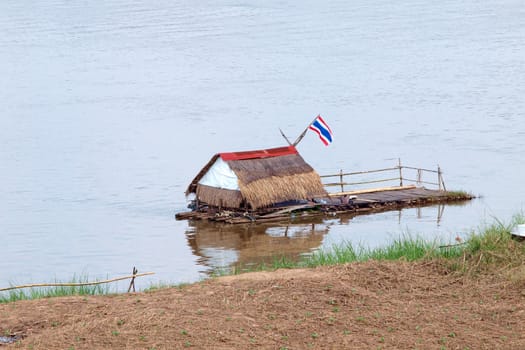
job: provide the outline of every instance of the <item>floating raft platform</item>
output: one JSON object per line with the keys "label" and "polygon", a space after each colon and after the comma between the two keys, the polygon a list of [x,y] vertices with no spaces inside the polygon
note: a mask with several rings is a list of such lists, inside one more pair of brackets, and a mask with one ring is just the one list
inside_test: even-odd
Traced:
{"label": "floating raft platform", "polygon": [[327,197],[317,198],[313,201],[301,201],[288,205],[259,209],[255,211],[229,210],[205,205],[189,212],[177,213],[176,219],[204,220],[237,224],[259,222],[281,221],[296,217],[323,216],[332,217],[341,214],[364,214],[444,203],[456,203],[473,199],[473,195],[463,192],[447,191],[443,189],[430,189],[411,185],[409,186],[399,186],[347,192],[331,193]]}

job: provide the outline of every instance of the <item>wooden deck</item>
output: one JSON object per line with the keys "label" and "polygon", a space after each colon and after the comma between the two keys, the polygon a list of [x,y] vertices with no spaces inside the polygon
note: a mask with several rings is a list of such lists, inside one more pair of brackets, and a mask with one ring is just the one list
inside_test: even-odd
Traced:
{"label": "wooden deck", "polygon": [[306,218],[310,216],[335,216],[339,214],[348,213],[362,214],[442,203],[448,203],[464,201],[474,198],[471,194],[460,192],[453,192],[442,190],[436,190],[413,186],[397,187],[338,193],[325,198],[319,198],[314,201],[301,203],[285,207],[273,208],[251,212],[220,210],[216,208],[206,208],[184,213],[178,213],[175,217],[179,220],[185,219],[204,220],[236,224],[241,223],[281,221],[296,217]]}
{"label": "wooden deck", "polygon": [[434,190],[414,187],[415,188],[409,188],[393,190],[372,192],[359,194],[354,201],[356,205],[361,205],[366,202],[371,203],[377,203],[382,205],[386,205],[390,203],[401,204],[409,204],[422,201],[427,202],[441,201],[443,199],[448,199],[450,195],[447,191]]}

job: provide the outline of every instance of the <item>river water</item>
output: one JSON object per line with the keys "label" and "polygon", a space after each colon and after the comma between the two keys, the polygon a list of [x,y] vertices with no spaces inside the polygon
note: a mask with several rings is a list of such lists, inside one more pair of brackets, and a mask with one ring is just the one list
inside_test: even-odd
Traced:
{"label": "river water", "polygon": [[[375,247],[407,233],[447,242],[495,219],[508,222],[513,215],[522,211],[525,201],[525,111],[525,4],[520,0],[484,1],[341,1],[292,3],[279,1],[148,1],[119,0],[106,2],[5,0],[0,3],[0,229],[3,245],[0,256],[0,285],[69,280],[75,275],[101,279],[129,274],[133,268],[157,273],[138,282],[141,287],[160,282],[189,282],[204,278],[211,269],[235,263],[255,263],[280,254],[296,256],[347,241]],[[435,169],[439,163],[448,189],[469,191],[481,197],[464,205],[424,208],[282,226],[232,226],[174,221],[174,213],[186,210],[185,188],[214,153],[284,146],[278,127],[294,139],[319,112],[334,130],[334,143],[326,148],[312,132],[297,147],[305,159],[321,174],[382,168],[396,165],[398,157],[407,165]]]}

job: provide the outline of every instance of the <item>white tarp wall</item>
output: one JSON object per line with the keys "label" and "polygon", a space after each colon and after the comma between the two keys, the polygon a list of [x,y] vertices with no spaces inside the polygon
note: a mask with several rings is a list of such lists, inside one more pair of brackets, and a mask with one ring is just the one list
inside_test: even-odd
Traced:
{"label": "white tarp wall", "polygon": [[231,169],[228,164],[219,157],[213,165],[208,171],[201,179],[198,183],[202,185],[224,189],[240,191],[238,184],[238,179],[234,172]]}

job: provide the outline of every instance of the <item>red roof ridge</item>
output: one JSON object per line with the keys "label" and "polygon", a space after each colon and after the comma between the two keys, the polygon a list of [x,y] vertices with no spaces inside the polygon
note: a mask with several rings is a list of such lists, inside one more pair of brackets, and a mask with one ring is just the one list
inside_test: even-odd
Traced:
{"label": "red roof ridge", "polygon": [[294,146],[291,145],[289,146],[259,150],[249,151],[233,152],[219,153],[219,156],[225,161],[243,160],[252,159],[259,159],[264,158],[277,157],[287,155],[299,154]]}

